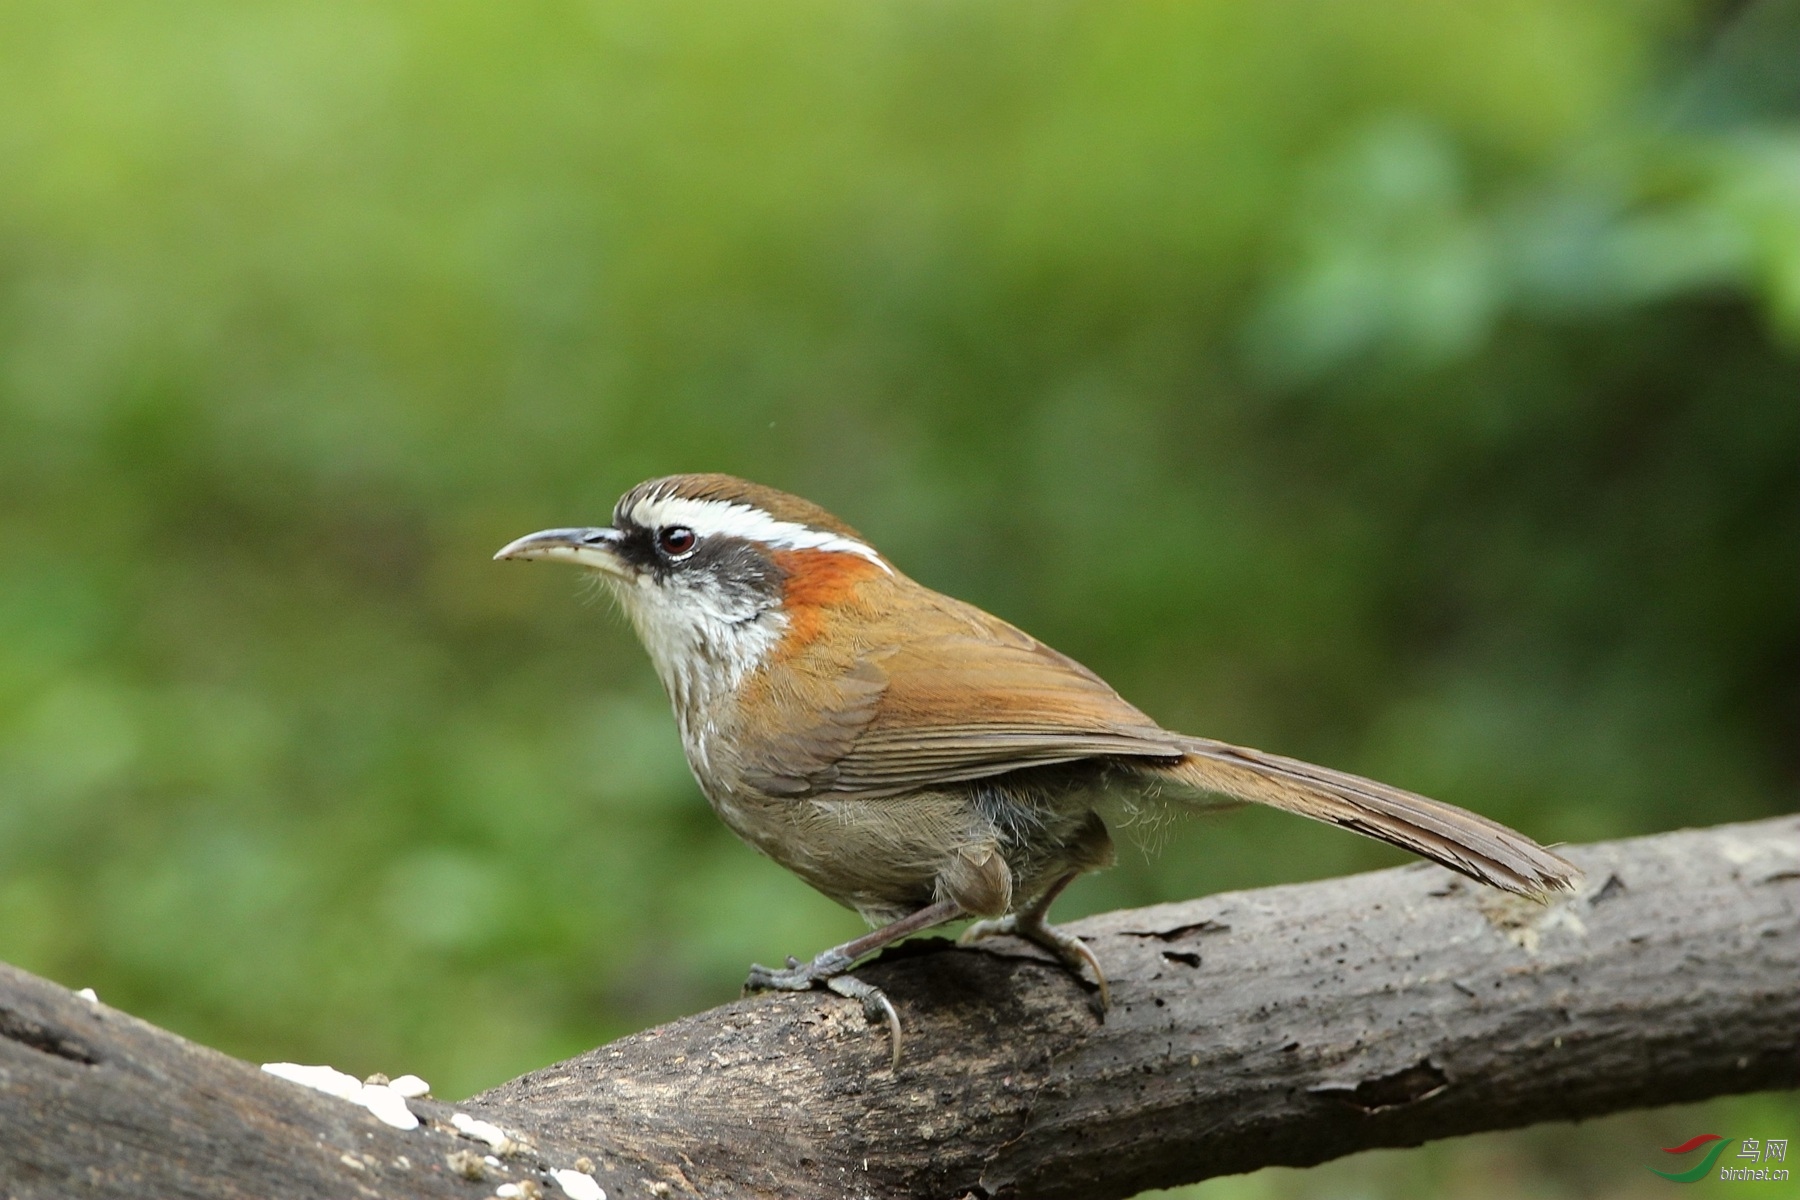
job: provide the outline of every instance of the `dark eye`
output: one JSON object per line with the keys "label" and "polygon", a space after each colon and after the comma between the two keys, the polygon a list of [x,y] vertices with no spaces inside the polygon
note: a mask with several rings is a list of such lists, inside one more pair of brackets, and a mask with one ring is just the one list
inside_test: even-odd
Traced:
{"label": "dark eye", "polygon": [[692,551],[697,541],[696,535],[690,528],[683,526],[669,526],[660,530],[657,536],[657,544],[662,553],[672,558],[679,558]]}

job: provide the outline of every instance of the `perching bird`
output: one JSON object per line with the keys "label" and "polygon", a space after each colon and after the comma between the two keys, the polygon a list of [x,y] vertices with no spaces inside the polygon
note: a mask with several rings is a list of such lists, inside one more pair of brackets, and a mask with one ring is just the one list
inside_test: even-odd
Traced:
{"label": "perching bird", "polygon": [[696,473],[650,480],[624,494],[608,526],[546,530],[512,541],[495,558],[550,559],[587,566],[610,585],[642,640],[671,700],[691,769],[716,813],[740,838],[867,920],[874,932],[782,969],[752,966],[746,988],[804,990],[820,984],[861,1001],[870,1020],[886,1019],[897,1065],[901,1033],[896,1011],[877,989],[846,974],[857,960],[908,934],[964,917],[979,918],[962,941],[1008,932],[1045,946],[1074,970],[1090,969],[1107,1004],[1105,972],[1085,943],[1045,922],[1050,903],[1077,875],[1112,863],[1112,841],[1097,808],[1108,792],[1146,803],[1215,808],[1221,799],[1266,804],[1390,842],[1496,888],[1538,897],[1575,886],[1578,869],[1518,832],[1465,810],[1348,773],[1162,728],[1082,665],[978,608],[931,590],[902,574],[850,527],[809,501],[733,477]]}

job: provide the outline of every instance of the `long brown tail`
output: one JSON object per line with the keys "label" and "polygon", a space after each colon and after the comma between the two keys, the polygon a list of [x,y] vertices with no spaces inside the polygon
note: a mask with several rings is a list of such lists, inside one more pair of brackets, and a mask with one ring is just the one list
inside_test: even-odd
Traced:
{"label": "long brown tail", "polygon": [[1573,890],[1582,875],[1578,868],[1520,833],[1471,812],[1371,780],[1281,756],[1200,738],[1184,738],[1185,757],[1173,766],[1156,771],[1198,790],[1267,805],[1336,825],[1402,847],[1481,882],[1515,893],[1543,899],[1556,892]]}

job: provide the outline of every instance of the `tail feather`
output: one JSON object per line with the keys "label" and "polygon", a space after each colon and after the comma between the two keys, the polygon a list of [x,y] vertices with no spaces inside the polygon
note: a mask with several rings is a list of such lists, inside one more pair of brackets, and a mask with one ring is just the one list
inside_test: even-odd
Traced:
{"label": "tail feather", "polygon": [[1515,893],[1543,899],[1558,891],[1573,891],[1581,876],[1580,869],[1522,834],[1472,812],[1377,782],[1285,757],[1205,739],[1189,738],[1183,740],[1184,758],[1159,772],[1200,791],[1267,805],[1340,826],[1401,847],[1479,881]]}

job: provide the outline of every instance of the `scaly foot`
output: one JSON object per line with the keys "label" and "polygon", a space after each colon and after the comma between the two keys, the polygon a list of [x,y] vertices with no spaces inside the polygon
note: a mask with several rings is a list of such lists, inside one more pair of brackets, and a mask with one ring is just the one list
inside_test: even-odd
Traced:
{"label": "scaly foot", "polygon": [[977,921],[969,926],[958,939],[958,945],[967,946],[990,937],[1002,935],[1016,936],[1034,943],[1051,952],[1079,978],[1084,965],[1091,971],[1098,987],[1100,1012],[1104,1014],[1110,1006],[1110,991],[1107,978],[1097,958],[1089,947],[1077,937],[1045,922],[1040,912],[1027,910],[1000,918]]}
{"label": "scaly foot", "polygon": [[858,938],[825,951],[806,964],[790,956],[784,969],[773,969],[754,964],[744,986],[744,991],[769,990],[805,991],[820,985],[861,1004],[866,1018],[871,1024],[881,1020],[889,1030],[892,1046],[891,1065],[897,1070],[902,1046],[902,1031],[896,1009],[879,989],[846,974],[857,961],[910,934],[942,924],[961,915],[960,905],[953,901],[937,901]]}
{"label": "scaly foot", "polygon": [[838,994],[860,1002],[866,1020],[872,1025],[882,1022],[890,1033],[891,1051],[890,1070],[897,1071],[903,1044],[902,1027],[895,1007],[880,989],[871,984],[841,972],[848,962],[838,967],[838,973],[830,972],[831,963],[822,968],[820,958],[805,964],[790,956],[785,969],[770,969],[759,964],[753,965],[744,985],[744,992],[767,990],[805,991],[821,985]]}

